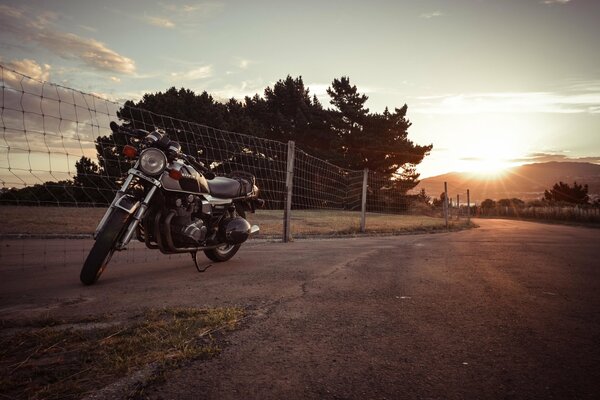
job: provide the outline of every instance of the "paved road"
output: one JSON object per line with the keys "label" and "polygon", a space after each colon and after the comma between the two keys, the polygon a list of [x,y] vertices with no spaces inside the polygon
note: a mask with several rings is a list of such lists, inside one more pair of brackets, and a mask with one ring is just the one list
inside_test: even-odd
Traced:
{"label": "paved road", "polygon": [[[110,267],[97,285],[89,288],[78,285],[78,265],[69,265],[67,254],[79,254],[82,241],[67,241],[63,259],[55,268],[32,264],[0,267],[0,317],[34,316],[48,312],[61,315],[87,314],[93,312],[127,316],[149,306],[177,305],[202,306],[240,305],[249,308],[251,317],[241,329],[228,336],[229,344],[218,358],[168,374],[166,382],[148,393],[151,398],[267,399],[326,398],[337,399],[454,398],[597,398],[600,388],[600,230],[504,220],[479,220],[480,228],[456,233],[391,237],[248,244],[235,259],[198,275],[186,257],[136,263],[146,257],[143,252]],[[42,242],[31,242],[25,248],[41,252]],[[4,242],[4,260],[10,259],[6,244],[17,250],[20,245]]]}

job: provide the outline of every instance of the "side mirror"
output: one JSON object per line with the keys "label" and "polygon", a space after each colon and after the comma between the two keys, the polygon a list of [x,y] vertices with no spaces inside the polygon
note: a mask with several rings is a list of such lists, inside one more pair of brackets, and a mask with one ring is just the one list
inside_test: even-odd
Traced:
{"label": "side mirror", "polygon": [[111,130],[111,131],[115,133],[119,131],[119,126],[115,121],[111,121],[109,125]]}

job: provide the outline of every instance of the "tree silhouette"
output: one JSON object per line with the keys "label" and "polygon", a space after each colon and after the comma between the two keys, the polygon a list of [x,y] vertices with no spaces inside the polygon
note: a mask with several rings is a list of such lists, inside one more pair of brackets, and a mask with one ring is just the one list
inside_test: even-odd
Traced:
{"label": "tree silhouette", "polygon": [[517,208],[522,207],[526,204],[521,200],[517,198],[510,198],[512,199],[504,198],[506,199],[502,199],[498,200],[497,205],[501,207],[506,207]]}
{"label": "tree silhouette", "polygon": [[386,108],[382,114],[369,114],[369,109],[364,106],[369,97],[359,93],[356,85],[351,85],[348,77],[333,80],[332,85],[327,91],[331,98],[331,103],[338,109],[332,111],[333,122],[332,127],[335,135],[337,156],[332,161],[337,164],[352,169],[359,169],[366,168],[393,178],[398,187],[405,191],[415,186],[418,182],[419,175],[414,167],[432,150],[432,145],[426,146],[418,146],[408,139],[408,129],[411,125],[406,116],[408,108],[406,104],[392,113]]}
{"label": "tree silhouette", "polygon": [[485,199],[481,204],[481,208],[484,209],[491,209],[496,207],[496,201],[495,201],[491,199]]}
{"label": "tree silhouette", "polygon": [[559,183],[555,183],[553,187],[549,191],[545,189],[544,195],[544,199],[550,202],[564,202],[574,204],[588,204],[589,200],[588,191],[588,185],[580,185],[575,182],[572,187],[561,181]]}

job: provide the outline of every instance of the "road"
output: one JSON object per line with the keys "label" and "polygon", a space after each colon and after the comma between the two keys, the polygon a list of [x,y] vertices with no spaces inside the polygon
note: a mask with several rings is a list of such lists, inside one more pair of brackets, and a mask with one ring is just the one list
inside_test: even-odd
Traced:
{"label": "road", "polygon": [[[166,381],[148,391],[149,398],[210,399],[364,399],[426,398],[430,399],[511,398],[597,398],[600,388],[600,230],[505,220],[477,220],[481,228],[453,233],[299,241],[288,244],[262,242],[248,243],[232,261],[211,268],[199,275],[186,257],[153,259],[140,249],[137,257],[121,257],[92,288],[78,284],[79,264],[69,264],[69,253],[81,258],[81,240],[64,241],[64,257],[53,267],[47,266],[52,256],[42,241],[30,241],[27,245],[2,242],[4,264],[0,269],[0,318],[26,318],[45,314],[70,316],[103,313],[126,317],[151,306],[243,306],[250,316],[242,328],[227,336],[228,342],[220,356],[167,374]],[[22,254],[12,257],[7,250],[20,248],[33,254],[44,254],[45,263],[15,263]]]}

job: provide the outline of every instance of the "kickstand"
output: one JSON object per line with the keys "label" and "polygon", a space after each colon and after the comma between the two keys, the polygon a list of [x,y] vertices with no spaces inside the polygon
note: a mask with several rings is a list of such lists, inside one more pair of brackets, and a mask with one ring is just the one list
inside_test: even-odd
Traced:
{"label": "kickstand", "polygon": [[200,268],[197,261],[197,252],[190,252],[192,259],[194,262],[196,268],[199,273],[205,272],[208,268],[212,266],[212,264],[209,264],[203,269]]}

